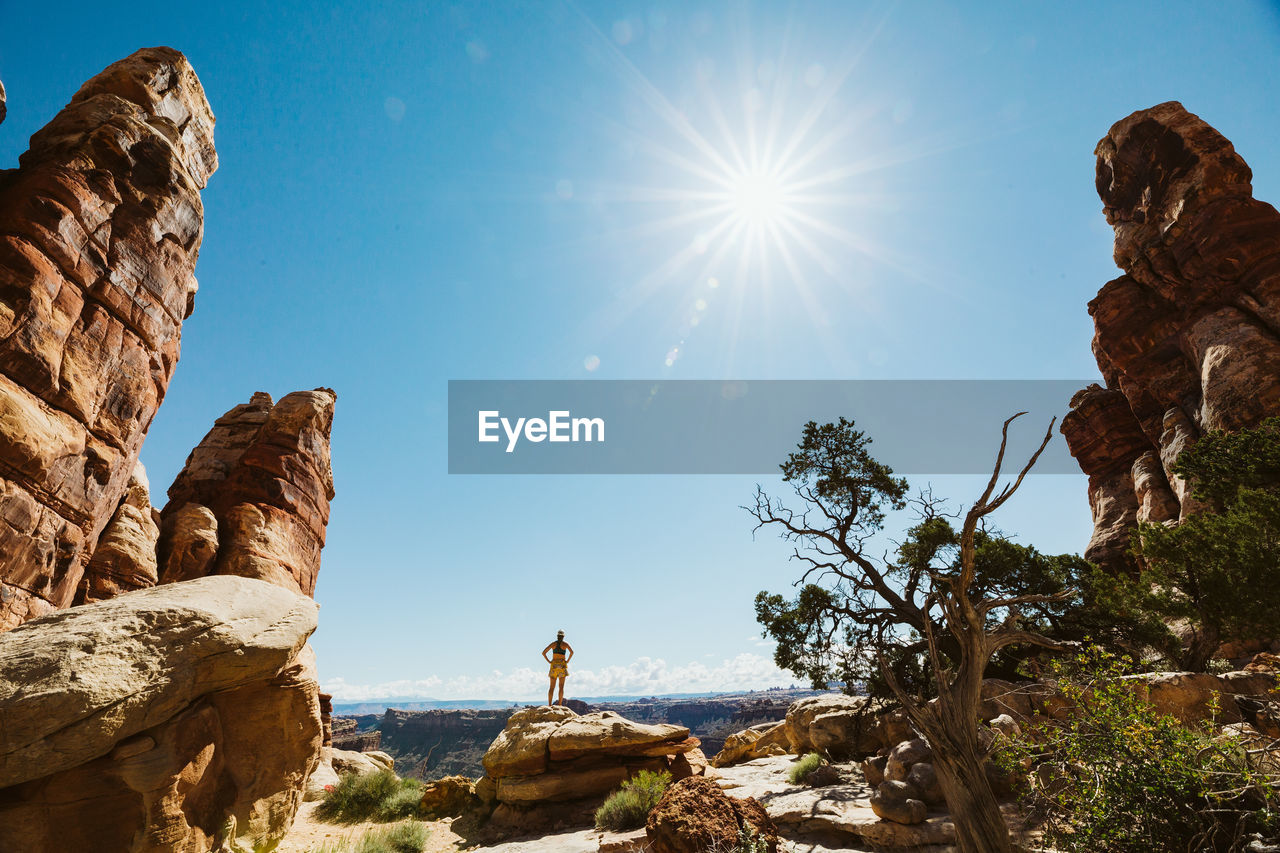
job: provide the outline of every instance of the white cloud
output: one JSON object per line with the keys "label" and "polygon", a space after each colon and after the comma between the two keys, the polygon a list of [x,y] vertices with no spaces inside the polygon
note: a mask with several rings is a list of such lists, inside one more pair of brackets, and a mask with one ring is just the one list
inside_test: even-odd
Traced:
{"label": "white cloud", "polygon": [[[745,653],[712,666],[698,662],[670,666],[665,660],[642,657],[625,666],[611,666],[595,670],[571,669],[566,692],[568,696],[649,695],[742,691],[797,684],[794,676],[778,668],[769,657]],[[344,677],[327,680],[322,685],[322,690],[333,695],[335,701],[343,703],[415,698],[445,700],[468,699],[487,699],[520,701],[535,700],[546,695],[548,681],[545,670],[519,668],[509,672],[495,671],[483,676],[466,676],[444,679],[435,676],[419,680],[402,680],[370,685],[349,683]]]}

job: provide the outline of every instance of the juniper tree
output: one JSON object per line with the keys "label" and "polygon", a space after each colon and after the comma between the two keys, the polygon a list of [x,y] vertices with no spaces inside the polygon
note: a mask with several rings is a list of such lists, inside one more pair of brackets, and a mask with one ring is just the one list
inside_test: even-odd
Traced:
{"label": "juniper tree", "polygon": [[[849,669],[855,659],[873,658],[886,686],[901,704],[913,726],[931,742],[938,779],[955,822],[958,846],[969,853],[1001,853],[1013,848],[986,771],[978,733],[982,678],[994,654],[1017,644],[1056,648],[1061,645],[1028,625],[1027,610],[1060,607],[1077,595],[1073,589],[1021,591],[979,574],[978,555],[985,519],[1016,492],[1052,437],[1052,420],[1041,444],[1013,480],[999,489],[1010,425],[1022,412],[1005,421],[992,475],[978,500],[965,512],[958,532],[928,492],[915,501],[919,518],[893,556],[875,549],[888,511],[907,507],[908,483],[870,455],[870,439],[848,419],[823,425],[807,423],[798,447],[781,466],[784,481],[792,486],[800,506],[793,509],[757,487],[754,506],[746,507],[761,528],[772,528],[796,545],[792,557],[805,565],[794,601],[763,592],[756,599],[757,617],[776,641],[779,664],[815,679],[834,666]],[[919,673],[932,689],[903,677],[901,651],[915,643],[922,651]]]}

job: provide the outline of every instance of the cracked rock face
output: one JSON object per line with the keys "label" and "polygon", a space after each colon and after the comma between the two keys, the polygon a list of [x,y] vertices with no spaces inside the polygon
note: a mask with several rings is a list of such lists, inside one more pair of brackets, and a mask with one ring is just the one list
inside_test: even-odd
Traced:
{"label": "cracked rock face", "polygon": [[204,228],[200,191],[218,164],[213,145],[214,118],[196,75],[182,54],[167,48],[143,49],[92,77],[48,125],[34,134],[18,169],[0,172],[0,521],[0,631],[72,603],[105,527],[119,512],[130,486],[142,441],[164,396],[178,359],[182,321],[190,314],[197,285],[193,273]]}
{"label": "cracked rock face", "polygon": [[1092,347],[1106,386],[1093,385],[1076,394],[1061,429],[1088,480],[1095,529],[1084,556],[1114,572],[1137,569],[1127,551],[1137,521],[1174,521],[1196,510],[1184,483],[1171,472],[1178,455],[1208,430],[1248,428],[1280,412],[1280,214],[1269,204],[1252,198],[1251,171],[1226,138],[1175,101],[1133,113],[1115,124],[1097,146],[1097,188],[1115,235],[1114,259],[1125,274],[1105,285],[1088,307],[1096,328]]}

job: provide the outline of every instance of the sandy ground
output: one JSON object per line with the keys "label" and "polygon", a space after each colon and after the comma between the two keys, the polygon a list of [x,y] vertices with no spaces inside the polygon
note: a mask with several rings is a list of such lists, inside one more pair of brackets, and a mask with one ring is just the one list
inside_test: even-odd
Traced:
{"label": "sandy ground", "polygon": [[[277,849],[278,853],[311,853],[326,843],[332,845],[346,841],[355,841],[368,830],[393,825],[368,822],[348,825],[325,823],[315,818],[313,814],[318,805],[318,801],[303,804],[288,835]],[[425,821],[430,833],[424,853],[450,853],[460,849],[461,838],[450,829],[451,820]]]}

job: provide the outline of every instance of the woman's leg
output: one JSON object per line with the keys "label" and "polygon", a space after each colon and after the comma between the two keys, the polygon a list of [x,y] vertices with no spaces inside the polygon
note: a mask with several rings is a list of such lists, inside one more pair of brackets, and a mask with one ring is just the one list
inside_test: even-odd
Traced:
{"label": "woman's leg", "polygon": [[553,704],[553,698],[557,679],[554,677],[550,677],[550,683],[548,695],[548,704],[549,706]]}
{"label": "woman's leg", "polygon": [[565,676],[560,676],[558,680],[559,692],[559,699],[558,703],[561,705],[565,704],[564,690],[565,686]]}

